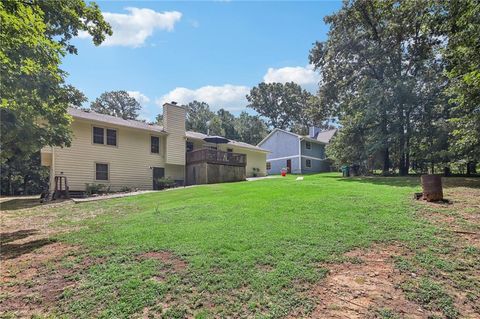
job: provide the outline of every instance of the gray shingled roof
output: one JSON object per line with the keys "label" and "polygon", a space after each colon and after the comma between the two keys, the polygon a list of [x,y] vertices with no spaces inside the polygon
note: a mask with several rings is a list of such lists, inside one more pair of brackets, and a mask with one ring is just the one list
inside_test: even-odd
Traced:
{"label": "gray shingled roof", "polygon": [[336,133],[337,129],[331,129],[333,130],[322,131],[324,132],[319,132],[316,138],[316,140],[324,143],[328,144],[334,135]]}
{"label": "gray shingled roof", "polygon": [[[73,117],[79,119],[94,121],[115,125],[137,129],[145,130],[154,132],[165,133],[169,133],[164,130],[162,126],[150,124],[141,121],[133,120],[125,120],[121,118],[109,115],[102,114],[91,111],[87,111],[79,109],[73,108],[68,108],[68,113]],[[230,140],[228,144],[234,146],[242,147],[260,151],[269,152],[256,146],[241,142]],[[199,139],[204,139],[207,135],[191,131],[186,131],[186,137],[190,138]]]}
{"label": "gray shingled roof", "polygon": [[[234,146],[246,148],[254,150],[268,152],[268,151],[257,146],[252,145],[247,143],[235,141],[233,140],[229,140],[228,144],[227,142],[226,144]],[[197,139],[202,140],[207,137],[208,137],[208,135],[201,133],[191,131],[187,131],[186,134],[187,138]]]}
{"label": "gray shingled roof", "polygon": [[156,132],[160,132],[165,133],[162,126],[157,125],[152,125],[145,122],[134,120],[127,120],[117,117],[109,115],[102,114],[91,111],[86,111],[69,107],[68,112],[71,116],[75,118],[94,121],[132,128],[150,131]]}

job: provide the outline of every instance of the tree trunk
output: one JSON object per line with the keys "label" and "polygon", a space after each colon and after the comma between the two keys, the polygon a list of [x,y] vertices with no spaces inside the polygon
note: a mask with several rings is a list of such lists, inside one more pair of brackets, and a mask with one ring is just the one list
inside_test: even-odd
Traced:
{"label": "tree trunk", "polygon": [[383,166],[382,173],[383,175],[387,175],[389,173],[390,165],[389,155],[389,151],[388,147],[386,147],[383,152]]}
{"label": "tree trunk", "polygon": [[6,192],[7,190],[7,195],[12,195],[12,175],[10,171],[8,174],[8,182]]}
{"label": "tree trunk", "polygon": [[26,174],[23,179],[23,195],[27,195],[28,194],[27,189],[27,185],[29,178],[28,174],[27,176]]}

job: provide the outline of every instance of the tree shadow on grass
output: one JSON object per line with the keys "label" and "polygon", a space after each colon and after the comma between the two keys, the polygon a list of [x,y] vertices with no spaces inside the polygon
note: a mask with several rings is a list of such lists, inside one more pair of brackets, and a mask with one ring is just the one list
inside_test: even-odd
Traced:
{"label": "tree shadow on grass", "polygon": [[55,240],[47,239],[39,239],[20,244],[2,244],[0,251],[0,258],[4,260],[6,259],[10,259],[18,257],[24,254],[29,253],[41,247],[51,244],[55,243]]}
{"label": "tree shadow on grass", "polygon": [[25,238],[31,235],[37,234],[39,230],[33,229],[27,229],[23,230],[19,230],[14,232],[6,233],[0,233],[0,244],[4,245],[5,244],[16,240]]}
{"label": "tree shadow on grass", "polygon": [[28,208],[32,208],[41,205],[40,198],[15,198],[8,200],[8,199],[0,203],[0,210],[8,211],[12,210],[16,210]]}
{"label": "tree shadow on grass", "polygon": [[336,176],[325,176],[325,178],[331,178],[341,182],[354,183],[365,183],[379,185],[383,185],[399,187],[416,187],[420,186],[420,177],[391,177],[369,176],[342,177]]}
{"label": "tree shadow on grass", "polygon": [[[325,178],[332,178],[342,182],[361,183],[366,183],[378,185],[384,185],[398,187],[421,187],[420,176],[407,176],[403,177],[397,176],[386,177],[380,176],[365,176],[347,177],[329,176],[325,176]],[[444,188],[464,187],[471,188],[480,188],[480,177],[442,177],[442,184]]]}

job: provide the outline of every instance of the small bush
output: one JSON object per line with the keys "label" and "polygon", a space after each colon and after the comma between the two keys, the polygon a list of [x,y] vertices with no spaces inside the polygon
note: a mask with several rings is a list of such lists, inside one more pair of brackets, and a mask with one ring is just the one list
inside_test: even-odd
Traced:
{"label": "small bush", "polygon": [[131,192],[132,190],[132,188],[127,186],[123,186],[120,191],[123,192]]}
{"label": "small bush", "polygon": [[411,281],[404,283],[402,287],[408,299],[415,301],[423,305],[426,309],[436,311],[442,311],[446,318],[457,318],[459,314],[454,305],[453,299],[445,292],[441,285],[427,278],[422,278],[419,282]]}
{"label": "small bush", "polygon": [[86,192],[89,196],[93,194],[98,194],[104,190],[105,186],[106,185],[101,184],[97,184],[93,183],[91,184],[87,183],[86,186]]}
{"label": "small bush", "polygon": [[158,187],[160,190],[162,189],[174,187],[176,183],[175,182],[175,181],[170,178],[166,177],[168,178],[160,178],[156,180]]}
{"label": "small bush", "polygon": [[377,313],[377,317],[384,319],[399,319],[402,317],[396,313],[392,310],[387,308],[381,308],[376,311]]}

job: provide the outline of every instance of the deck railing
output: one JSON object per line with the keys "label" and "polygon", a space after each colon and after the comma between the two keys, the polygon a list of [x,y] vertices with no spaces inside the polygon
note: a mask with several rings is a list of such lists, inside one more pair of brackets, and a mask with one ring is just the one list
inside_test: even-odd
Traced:
{"label": "deck railing", "polygon": [[236,166],[246,166],[246,154],[227,152],[211,149],[201,149],[187,152],[186,156],[186,160],[187,164],[190,164],[204,162],[215,164],[229,165]]}

